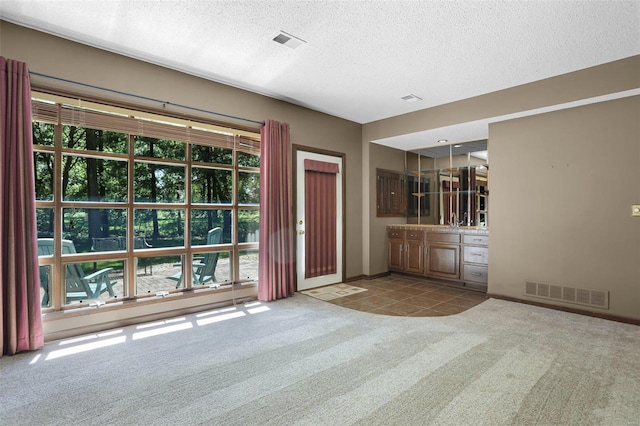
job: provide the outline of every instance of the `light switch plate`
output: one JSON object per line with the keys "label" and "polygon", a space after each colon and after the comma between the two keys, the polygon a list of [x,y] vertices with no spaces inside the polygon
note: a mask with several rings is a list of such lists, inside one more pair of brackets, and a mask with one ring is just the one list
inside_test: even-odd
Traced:
{"label": "light switch plate", "polygon": [[632,216],[640,216],[640,204],[635,204],[633,205],[632,206]]}

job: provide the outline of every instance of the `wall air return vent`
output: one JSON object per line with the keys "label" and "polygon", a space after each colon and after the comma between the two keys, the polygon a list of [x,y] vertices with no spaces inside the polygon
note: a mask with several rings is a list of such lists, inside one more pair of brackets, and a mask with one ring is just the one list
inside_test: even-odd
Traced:
{"label": "wall air return vent", "polygon": [[272,40],[287,47],[294,49],[302,44],[307,42],[286,32],[282,31]]}
{"label": "wall air return vent", "polygon": [[562,286],[530,281],[525,281],[525,295],[550,300],[554,300],[605,309],[609,309],[609,292],[606,290],[586,289]]}

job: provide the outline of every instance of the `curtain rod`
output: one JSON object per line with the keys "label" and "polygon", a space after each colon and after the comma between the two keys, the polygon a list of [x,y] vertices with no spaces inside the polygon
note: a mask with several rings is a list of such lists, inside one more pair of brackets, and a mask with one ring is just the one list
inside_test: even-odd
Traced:
{"label": "curtain rod", "polygon": [[28,71],[30,75],[47,78],[63,82],[100,90],[120,95],[123,95],[143,100],[160,103],[164,106],[169,105],[190,110],[211,114],[227,118],[249,122],[263,126],[265,122],[225,114],[213,111],[203,109],[170,102],[143,96],[115,90],[89,84],[74,81],[62,78],[31,71]]}

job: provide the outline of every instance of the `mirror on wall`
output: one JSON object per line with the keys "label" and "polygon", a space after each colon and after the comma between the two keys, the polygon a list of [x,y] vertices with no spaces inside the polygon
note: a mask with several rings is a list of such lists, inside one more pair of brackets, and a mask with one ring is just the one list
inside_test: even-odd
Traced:
{"label": "mirror on wall", "polygon": [[489,169],[487,145],[487,139],[465,143],[435,146],[406,152],[407,210],[407,223],[436,225],[488,227],[489,217],[488,213],[489,199],[488,173]]}

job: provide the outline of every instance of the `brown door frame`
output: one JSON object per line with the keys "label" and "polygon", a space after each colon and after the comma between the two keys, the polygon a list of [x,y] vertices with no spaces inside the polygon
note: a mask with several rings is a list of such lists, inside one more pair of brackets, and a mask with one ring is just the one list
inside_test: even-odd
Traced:
{"label": "brown door frame", "polygon": [[292,189],[293,193],[292,212],[291,216],[293,220],[291,224],[294,237],[294,275],[295,289],[297,292],[297,239],[295,235],[297,216],[296,205],[297,207],[297,166],[297,153],[300,151],[331,156],[342,158],[342,250],[342,282],[346,281],[346,154],[338,152],[322,149],[296,144],[292,144]]}

